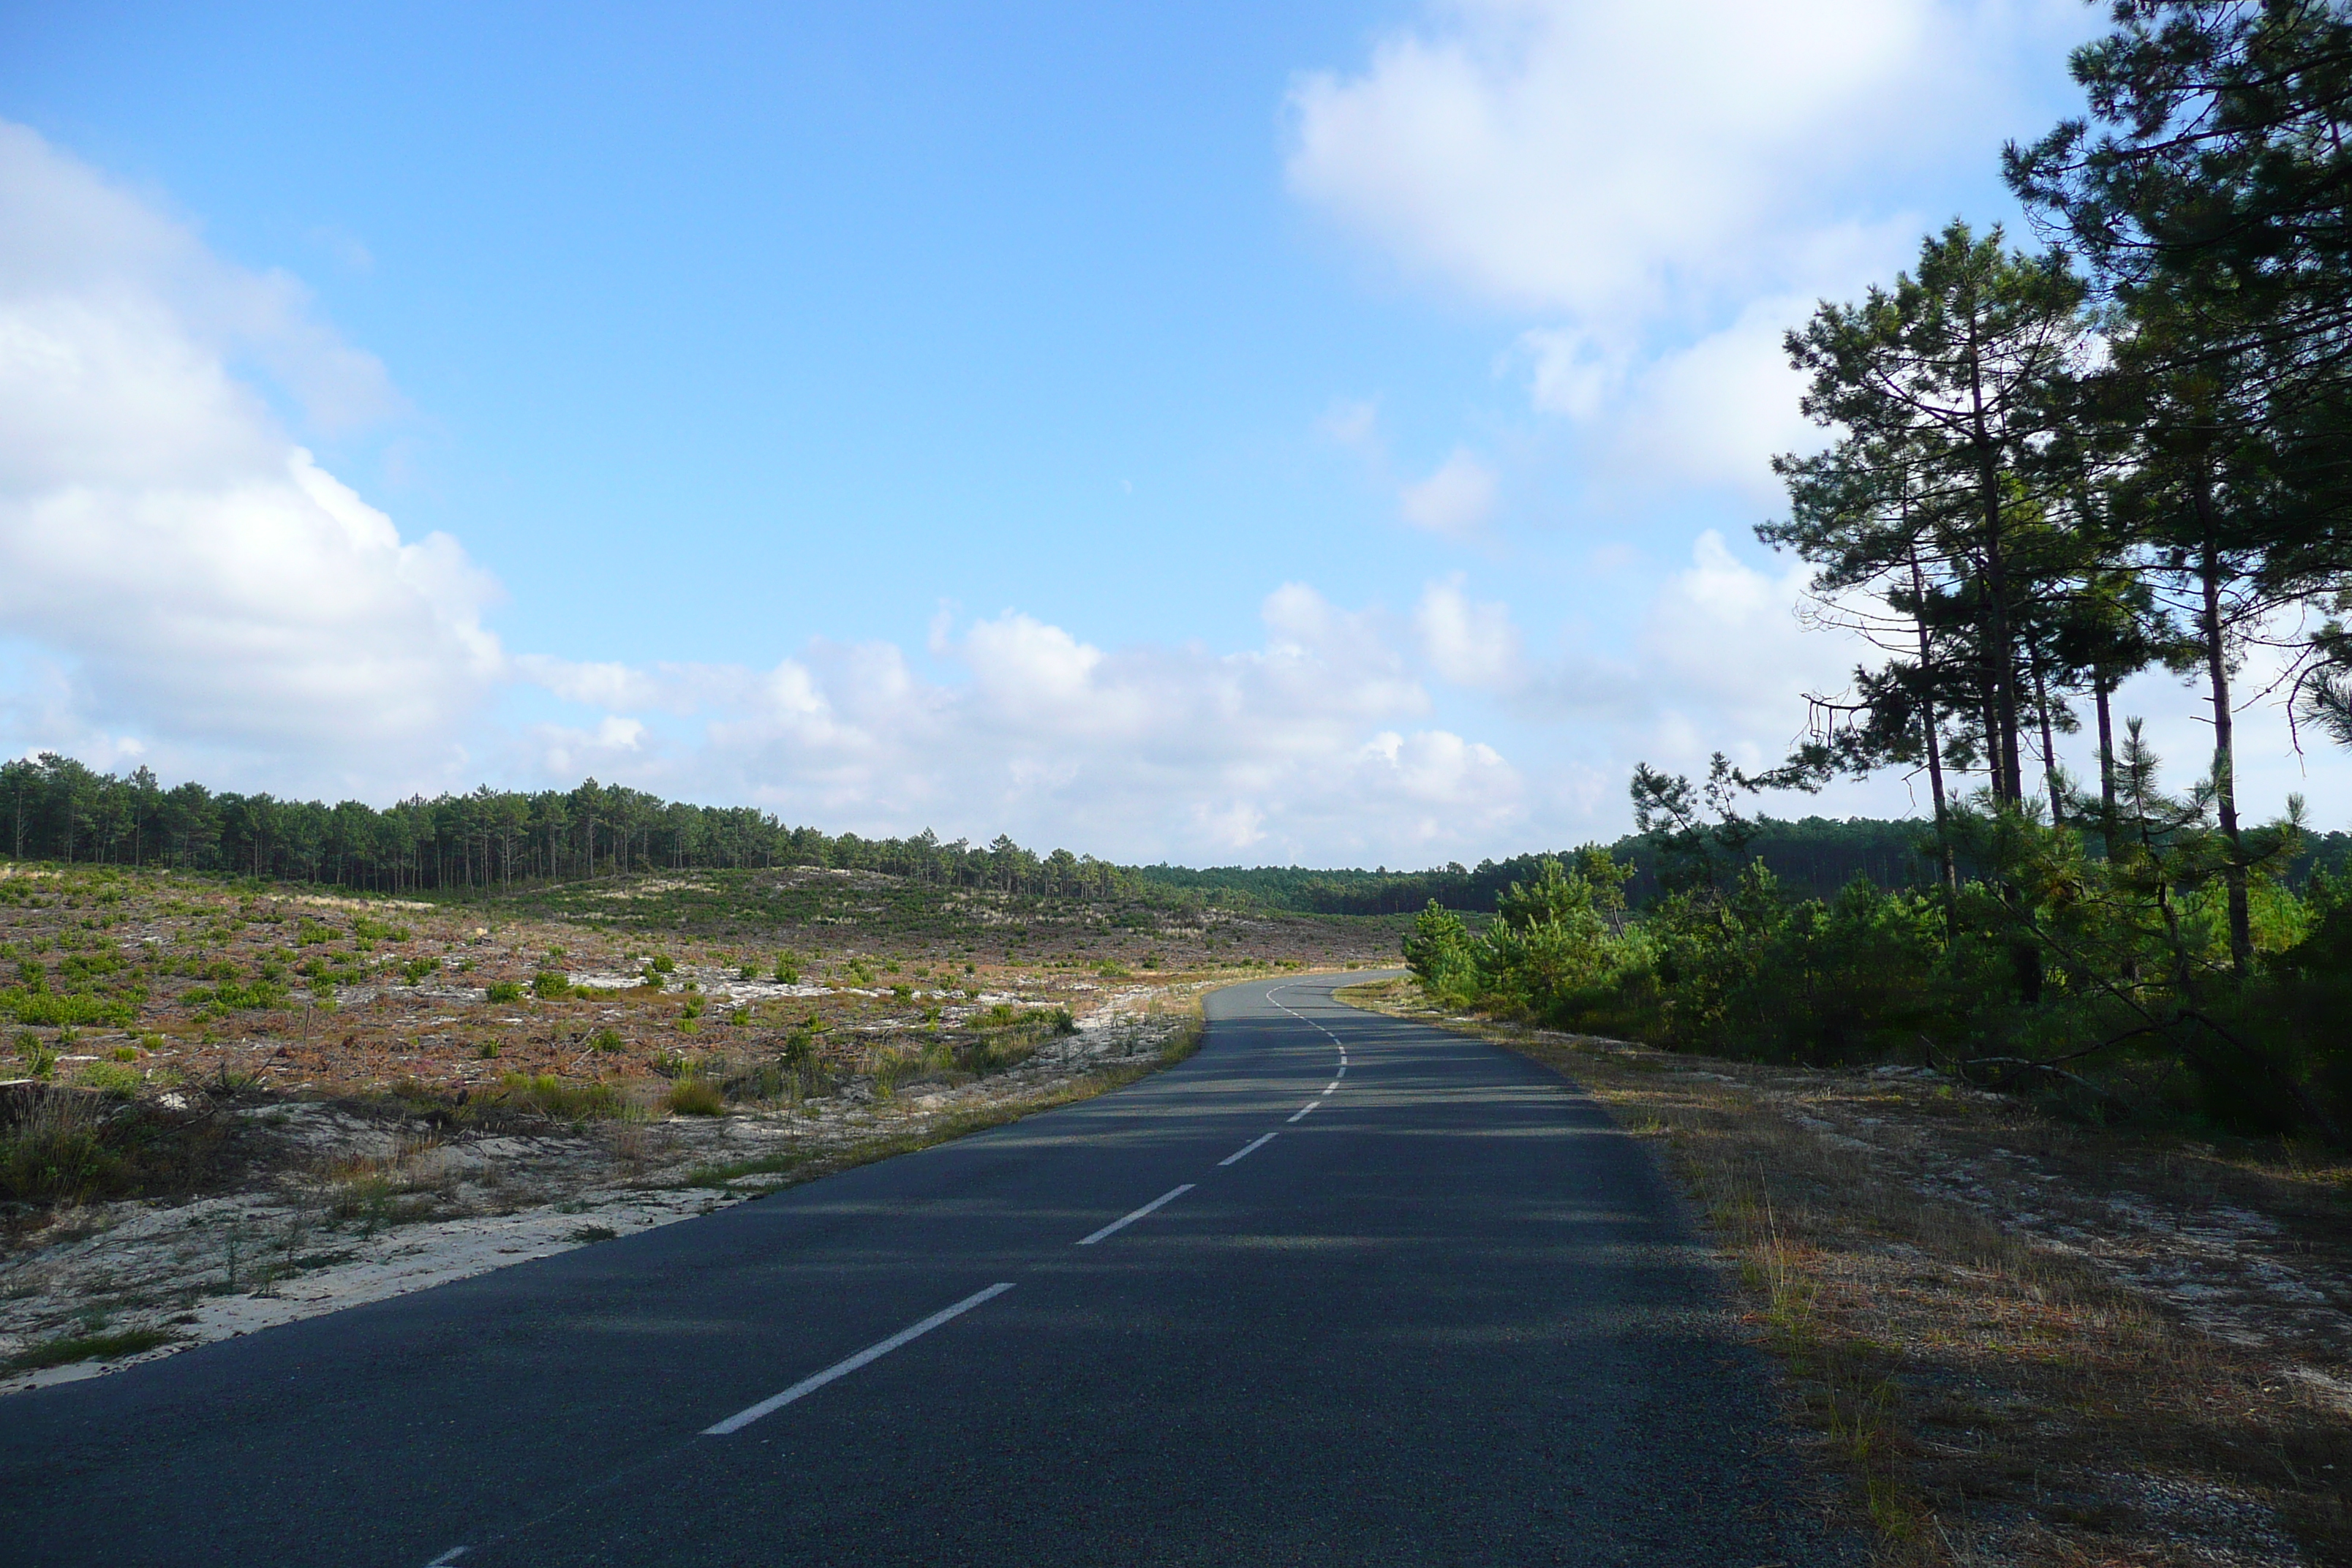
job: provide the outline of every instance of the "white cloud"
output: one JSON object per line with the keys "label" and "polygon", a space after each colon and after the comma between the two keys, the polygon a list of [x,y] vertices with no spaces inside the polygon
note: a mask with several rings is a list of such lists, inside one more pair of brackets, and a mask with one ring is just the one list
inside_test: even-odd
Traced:
{"label": "white cloud", "polygon": [[576,662],[528,653],[513,658],[514,673],[568,701],[608,709],[639,709],[668,706],[667,683],[654,675],[616,662]]}
{"label": "white cloud", "polygon": [[1346,449],[1363,455],[1377,464],[1385,462],[1385,453],[1380,432],[1378,404],[1367,399],[1337,398],[1318,422],[1318,431],[1323,437]]}
{"label": "white cloud", "polygon": [[1805,5],[1759,5],[1740,0],[1659,0],[1639,6],[1589,0],[1461,0],[1438,7],[1431,23],[1384,37],[1361,74],[1308,73],[1294,85],[1288,177],[1295,192],[1375,237],[1406,263],[1507,302],[1594,321],[1618,311],[1648,317],[1686,289],[1739,282],[1786,263],[1791,215],[1820,212],[1822,177],[1869,155],[1888,120],[1928,118],[1951,94],[1933,91],[1930,62],[1949,69],[1949,37],[1931,0],[1816,0]]}
{"label": "white cloud", "polygon": [[1652,489],[1731,483],[1754,496],[1770,489],[1760,463],[1794,421],[1794,395],[1777,342],[1822,296],[1843,296],[1907,261],[1916,235],[1946,214],[1916,210],[1950,170],[1967,170],[1980,189],[2034,64],[2046,76],[2098,17],[2058,0],[1816,0],[1776,5],[1746,0],[1436,0],[1419,19],[1381,35],[1359,69],[1307,71],[1293,81],[1286,170],[1292,192],[1412,275],[1520,316],[1514,336],[1533,407],[1593,427],[1615,476]]}
{"label": "white cloud", "polygon": [[1517,345],[1532,364],[1528,396],[1537,409],[1583,420],[1600,413],[1622,384],[1628,370],[1621,356],[1612,354],[1585,331],[1559,328],[1532,328],[1522,333]]}
{"label": "white cloud", "polygon": [[1425,479],[1402,487],[1399,506],[1405,521],[1442,535],[1462,535],[1475,531],[1491,518],[1496,509],[1497,479],[1495,469],[1465,448],[1458,447]]}
{"label": "white cloud", "polygon": [[1500,602],[1473,603],[1464,590],[1462,575],[1457,574],[1449,580],[1428,584],[1415,611],[1414,625],[1423,656],[1442,678],[1456,685],[1478,689],[1508,690],[1526,680],[1522,637],[1512,622],[1507,605]]}
{"label": "white cloud", "polygon": [[1809,315],[1812,301],[1778,296],[1751,304],[1733,325],[1659,360],[1642,374],[1620,415],[1610,462],[1621,477],[1669,475],[1675,483],[1736,489],[1759,507],[1777,507],[1785,498],[1769,463],[1776,454],[1817,448],[1824,435],[1799,411],[1804,379],[1789,363],[1782,342],[1788,329]]}
{"label": "white cloud", "polygon": [[1714,717],[1727,731],[1748,738],[1793,731],[1803,721],[1805,690],[1842,688],[1857,651],[1848,640],[1803,626],[1795,612],[1811,582],[1811,568],[1791,561],[1777,575],[1749,566],[1734,556],[1720,535],[1708,530],[1695,543],[1691,564],[1672,577],[1652,603],[1635,647],[1661,709]]}
{"label": "white cloud", "polygon": [[1459,575],[1427,584],[1412,618],[1419,651],[1434,673],[1453,685],[1494,696],[1511,712],[1550,724],[1573,724],[1587,754],[1624,769],[1640,755],[1681,765],[1719,745],[1734,751],[1750,764],[1776,759],[1805,715],[1804,692],[1842,688],[1855,653],[1850,643],[1802,626],[1794,609],[1807,591],[1811,572],[1797,563],[1777,572],[1752,567],[1733,555],[1722,537],[1710,530],[1695,542],[1689,563],[1656,585],[1623,655],[1573,648],[1544,657],[1532,656],[1507,603],[1473,600]]}
{"label": "white cloud", "polygon": [[378,363],[311,319],[301,288],[285,275],[247,273],[213,256],[192,233],[19,127],[0,123],[0,631],[30,642],[66,670],[80,725],[124,725],[177,742],[321,762],[446,748],[500,672],[503,654],[480,618],[498,590],[446,535],[405,542],[389,518],[320,467],[229,367],[236,357],[259,359],[320,425],[331,428],[384,415],[399,405]]}
{"label": "white cloud", "polygon": [[1017,837],[1127,855],[1327,857],[1424,842],[1464,851],[1517,818],[1524,800],[1517,774],[1494,747],[1438,729],[1404,725],[1431,706],[1384,615],[1337,607],[1307,585],[1290,583],[1265,596],[1262,647],[1228,654],[1150,645],[1102,648],[1022,612],[934,628],[932,650],[961,669],[961,679],[926,680],[887,643],[851,647],[816,642],[765,673],[732,667],[636,669],[518,659],[524,677],[574,702],[617,696],[646,708],[691,710],[699,730],[627,732],[628,758],[591,723],[538,731],[532,765],[562,773],[623,762],[647,787],[760,803],[793,817],[867,831],[906,831],[928,823],[949,834],[1013,831]]}
{"label": "white cloud", "polygon": [[[253,272],[225,261],[208,249],[192,227],[118,188],[26,127],[0,121],[0,197],[9,216],[0,251],[0,293],[16,311],[36,310],[86,317],[102,342],[121,331],[135,338],[162,334],[156,352],[193,353],[194,369],[235,353],[255,356],[303,403],[307,416],[324,429],[343,429],[396,412],[403,405],[378,360],[345,342],[311,315],[309,291],[284,271]],[[169,426],[140,432],[149,437],[168,434]],[[150,415],[169,412],[149,402]]]}

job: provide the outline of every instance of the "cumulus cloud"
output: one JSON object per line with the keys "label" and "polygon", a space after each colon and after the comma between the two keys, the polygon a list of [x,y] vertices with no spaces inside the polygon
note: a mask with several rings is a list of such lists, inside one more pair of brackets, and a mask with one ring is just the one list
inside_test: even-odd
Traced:
{"label": "cumulus cloud", "polygon": [[1739,491],[1759,506],[1777,506],[1783,498],[1769,459],[1780,453],[1814,449],[1825,437],[1798,409],[1804,378],[1789,364],[1782,341],[1790,326],[1807,318],[1812,300],[1778,295],[1748,305],[1732,325],[1660,358],[1639,375],[1619,412],[1619,436],[1609,457],[1617,474],[1665,475],[1679,483]]}
{"label": "cumulus cloud", "polygon": [[1476,530],[1493,516],[1496,504],[1497,477],[1493,468],[1465,448],[1456,447],[1433,473],[1422,480],[1404,486],[1400,494],[1400,510],[1405,521],[1420,528],[1444,535],[1463,535]]}
{"label": "cumulus cloud", "polygon": [[322,430],[383,416],[399,406],[380,365],[314,319],[300,286],[283,275],[246,272],[213,255],[189,228],[121,191],[25,128],[0,123],[0,630],[35,647],[68,684],[75,720],[195,744],[322,762],[446,744],[499,676],[502,650],[480,620],[498,588],[447,536],[405,541],[390,519],[316,463],[232,365],[258,361]]}
{"label": "cumulus cloud", "polygon": [[[1289,90],[1285,173],[1293,195],[1411,279],[1501,315],[1501,369],[1522,377],[1531,411],[1562,424],[1507,449],[1567,457],[1565,468],[1593,510],[1654,519],[1667,502],[1683,532],[1641,552],[1621,538],[1593,551],[1581,602],[1558,652],[1535,652],[1503,604],[1475,602],[1460,579],[1430,585],[1412,615],[1415,648],[1436,680],[1494,699],[1501,711],[1555,727],[1546,744],[1611,772],[1640,755],[1680,765],[1720,744],[1750,762],[1775,757],[1803,720],[1805,690],[1839,689],[1862,648],[1798,623],[1808,576],[1801,566],[1748,566],[1707,526],[1728,499],[1750,517],[1781,500],[1768,459],[1824,438],[1801,417],[1781,338],[1824,298],[1850,298],[1910,259],[1917,233],[1947,216],[1942,192],[1982,192],[2003,130],[2036,131],[2055,110],[2027,96],[2056,82],[2065,47],[2101,26],[2096,12],[2061,0],[1818,0],[1776,7],[1740,0],[1433,0],[1377,36],[1365,58],[1299,74]],[[1407,518],[1440,534],[1461,535],[1489,520],[1507,477],[1462,447],[1435,474],[1399,487]],[[1639,569],[1645,555],[1689,542],[1689,563],[1663,576]]]}
{"label": "cumulus cloud", "polygon": [[[2097,18],[2051,0],[1812,0],[1801,5],[1757,5],[1750,0],[1661,0],[1637,6],[1594,0],[1437,0],[1421,18],[1382,35],[1360,68],[1304,72],[1291,85],[1286,172],[1292,192],[1412,275],[1524,317],[1516,339],[1534,407],[1594,426],[1622,447],[1619,475],[1762,489],[1758,466],[1788,425],[1794,400],[1777,341],[1822,296],[1847,293],[1899,265],[1929,218],[1906,205],[1937,168],[1990,169],[1998,131],[2021,92],[2020,58],[2053,61]],[[1648,460],[1663,447],[1690,457],[1664,473]]]}
{"label": "cumulus cloud", "polygon": [[1951,111],[1986,93],[1999,39],[2016,26],[2008,5],[1950,8],[1928,0],[1814,0],[1804,5],[1761,6],[1735,0],[1662,0],[1637,7],[1592,0],[1451,0],[1423,23],[1384,36],[1359,73],[1307,72],[1293,84],[1287,176],[1295,193],[1371,237],[1407,265],[1508,304],[1566,314],[1590,328],[1682,310],[1691,292],[1745,286],[1805,264],[1823,232],[1843,225],[1842,178],[1951,146],[1965,132]]}
{"label": "cumulus cloud", "polygon": [[1665,705],[1714,716],[1741,736],[1793,729],[1804,713],[1803,692],[1842,687],[1856,650],[1843,639],[1806,628],[1796,613],[1810,586],[1811,568],[1791,561],[1777,574],[1755,569],[1734,556],[1720,534],[1709,530],[1696,540],[1690,564],[1672,577],[1651,605],[1636,646],[1638,658]]}
{"label": "cumulus cloud", "polygon": [[1459,686],[1486,690],[1510,690],[1527,679],[1522,637],[1511,619],[1508,605],[1500,602],[1473,603],[1465,590],[1461,574],[1426,587],[1414,614],[1413,622],[1423,656],[1442,679]]}
{"label": "cumulus cloud", "polygon": [[1494,467],[1467,447],[1458,446],[1431,472],[1419,479],[1401,479],[1393,464],[1377,404],[1370,400],[1337,398],[1315,425],[1319,437],[1359,458],[1369,477],[1381,488],[1395,492],[1400,517],[1408,523],[1441,536],[1461,538],[1476,533],[1496,515],[1500,479]]}
{"label": "cumulus cloud", "polygon": [[893,645],[814,642],[765,672],[733,667],[631,669],[520,658],[522,676],[574,702],[614,697],[693,712],[698,723],[662,742],[637,730],[601,741],[593,723],[539,731],[537,765],[559,773],[601,756],[674,789],[756,801],[793,816],[874,831],[994,832],[1127,854],[1331,856],[1423,842],[1459,850],[1521,814],[1526,797],[1517,772],[1492,746],[1423,724],[1431,703],[1389,616],[1335,605],[1306,584],[1286,584],[1262,602],[1263,646],[1234,653],[1148,645],[1104,648],[1020,611],[935,629],[931,645],[956,677],[925,679]]}
{"label": "cumulus cloud", "polygon": [[1738,268],[1734,239],[1775,229],[1804,163],[1790,156],[1872,96],[1916,48],[1928,8],[1916,0],[1857,0],[1799,8],[1675,0],[1642,6],[1487,1],[1445,6],[1434,25],[1386,37],[1361,74],[1309,73],[1292,90],[1295,140],[1286,168],[1293,190],[1376,237],[1407,263],[1508,302],[1593,317],[1615,310],[1656,310],[1684,275]]}
{"label": "cumulus cloud", "polygon": [[1709,530],[1696,541],[1687,563],[1657,584],[1622,654],[1574,647],[1545,657],[1531,654],[1507,603],[1472,599],[1460,575],[1428,584],[1412,616],[1420,655],[1441,680],[1502,700],[1507,709],[1531,719],[1577,725],[1594,742],[1591,751],[1624,766],[1642,754],[1679,763],[1721,744],[1753,764],[1772,758],[1805,714],[1804,692],[1841,688],[1854,656],[1851,645],[1804,627],[1794,611],[1810,589],[1810,570],[1796,563],[1778,571],[1752,567],[1734,555],[1721,535]]}

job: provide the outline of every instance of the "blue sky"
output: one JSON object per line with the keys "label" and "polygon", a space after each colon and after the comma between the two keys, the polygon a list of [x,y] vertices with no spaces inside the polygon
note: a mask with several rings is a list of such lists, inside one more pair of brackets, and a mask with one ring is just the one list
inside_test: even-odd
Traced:
{"label": "blue sky", "polygon": [[[1767,761],[1857,653],[1794,622],[1802,579],[1748,536],[1775,503],[1764,457],[1806,439],[1774,343],[1816,299],[1892,275],[1930,224],[2009,217],[1996,152],[2072,109],[2063,54],[2097,18],[2075,4],[1854,0],[1773,8],[1687,0],[1630,11],[1572,0],[1425,5],[646,7],[15,7],[1,16],[0,431],[0,742],[249,787],[362,796],[598,776],[843,828],[1014,837],[1121,857],[1416,864],[1616,834],[1634,758],[1692,768],[1715,746]],[[2252,783],[2333,801],[2337,759],[2299,768],[2257,722]],[[2186,694],[2158,682],[2142,704],[2179,751],[2198,745]],[[1845,793],[1830,809],[1904,810],[1892,779]]]}

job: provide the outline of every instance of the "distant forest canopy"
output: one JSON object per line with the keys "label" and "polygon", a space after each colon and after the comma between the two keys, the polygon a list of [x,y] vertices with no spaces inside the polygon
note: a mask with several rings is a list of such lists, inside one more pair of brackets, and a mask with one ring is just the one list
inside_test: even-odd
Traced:
{"label": "distant forest canopy", "polygon": [[[1058,848],[1040,856],[1001,835],[985,847],[934,836],[877,839],[788,826],[756,808],[698,806],[590,779],[571,791],[474,793],[415,798],[381,809],[353,800],[332,805],[212,790],[194,782],[165,788],[146,767],[118,777],[51,752],[0,764],[0,849],[12,858],[158,866],[395,893],[477,891],[530,882],[662,869],[806,866],[881,872],[939,884],[1103,900],[1169,895],[1316,913],[1373,915],[1418,912],[1431,901],[1465,912],[1491,912],[1511,883],[1539,880],[1543,853],[1415,871],[1119,865]],[[1888,889],[1932,884],[1932,825],[1917,820],[1810,818],[1759,821],[1748,848],[1796,896],[1827,897],[1858,877]],[[1635,868],[1626,893],[1636,908],[1658,896],[1657,851],[1645,838],[1624,837],[1610,847],[1619,863]],[[2311,834],[2288,879],[2299,885],[2315,866],[2340,872],[2352,859],[2352,834]]]}
{"label": "distant forest canopy", "polygon": [[985,847],[921,836],[878,839],[792,826],[756,808],[698,806],[590,779],[571,791],[498,792],[486,785],[464,795],[419,796],[380,809],[354,800],[333,805],[212,790],[192,781],[166,789],[145,766],[120,778],[53,753],[0,763],[0,846],[14,858],[159,866],[327,884],[388,893],[479,891],[529,882],[672,868],[807,866],[877,871],[937,883],[1101,899],[1137,895],[1141,886],[1133,871],[1063,849],[1040,858],[1002,836]]}
{"label": "distant forest canopy", "polygon": [[[1492,912],[1512,883],[1535,884],[1548,858],[1573,866],[1578,851],[1564,849],[1412,872],[1226,867],[1195,869],[1161,864],[1143,867],[1136,873],[1147,883],[1200,892],[1238,894],[1266,906],[1313,912],[1368,915],[1414,912],[1433,902],[1464,912]],[[1937,879],[1933,824],[1924,819],[1807,818],[1791,821],[1759,817],[1743,853],[1769,868],[1790,896],[1827,899],[1858,878],[1887,889],[1932,887]],[[1623,888],[1629,906],[1644,908],[1661,895],[1657,847],[1646,837],[1628,835],[1608,847],[1615,863],[1635,868]],[[2284,879],[2291,886],[2303,887],[2315,869],[2341,874],[2352,862],[2352,832],[2309,833]]]}
{"label": "distant forest canopy", "polygon": [[[1225,867],[1197,870],[1162,865],[1141,868],[1144,879],[1168,887],[1241,891],[1269,906],[1327,913],[1386,914],[1415,912],[1433,901],[1449,910],[1491,913],[1510,884],[1537,882],[1547,857],[1574,864],[1575,849],[1528,853],[1468,868],[1458,863],[1415,872]],[[1923,839],[1932,839],[1932,826],[1922,821],[1807,818],[1794,823],[1762,819],[1749,848],[1795,893],[1826,896],[1859,876],[1887,889],[1928,885],[1936,876],[1935,864],[1921,850]],[[1659,894],[1656,850],[1642,837],[1628,837],[1609,847],[1617,863],[1636,868],[1626,888],[1628,901],[1639,907]]]}

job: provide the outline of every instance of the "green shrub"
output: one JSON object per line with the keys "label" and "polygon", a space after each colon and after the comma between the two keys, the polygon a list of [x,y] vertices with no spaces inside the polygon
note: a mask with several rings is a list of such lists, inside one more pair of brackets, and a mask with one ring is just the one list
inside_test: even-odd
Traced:
{"label": "green shrub", "polygon": [[132,1021],[135,1009],[127,1002],[84,994],[66,994],[0,988],[0,1011],[20,1024],[53,1026],[74,1025],[126,1028]]}
{"label": "green shrub", "polygon": [[59,1057],[58,1049],[27,1030],[19,1033],[16,1041],[16,1053],[27,1074],[37,1079],[48,1079],[53,1072]]}
{"label": "green shrub", "polygon": [[590,1050],[601,1053],[615,1053],[625,1049],[626,1042],[616,1029],[607,1026],[599,1029],[590,1036],[587,1044]]}
{"label": "green shrub", "polygon": [[521,1000],[522,990],[520,984],[512,982],[497,982],[486,986],[485,998],[487,1002],[499,1004],[510,1004]]}
{"label": "green shrub", "polygon": [[541,971],[533,976],[531,988],[535,994],[542,1000],[555,1000],[569,997],[573,990],[568,974],[555,971]]}
{"label": "green shrub", "polygon": [[107,1144],[97,1111],[84,1095],[54,1091],[45,1093],[14,1127],[0,1135],[0,1196],[31,1202],[79,1202],[116,1194],[131,1175],[121,1158]]}
{"label": "green shrub", "polygon": [[184,994],[181,1001],[195,1009],[209,1008],[223,1012],[234,1010],[272,1010],[284,1007],[290,998],[287,987],[264,980],[247,982],[228,980],[212,987],[193,987]]}
{"label": "green shrub", "polygon": [[141,1076],[136,1068],[116,1061],[103,1060],[85,1063],[78,1076],[79,1082],[86,1088],[100,1090],[114,1098],[128,1098],[135,1094],[141,1084]]}
{"label": "green shrub", "polygon": [[1477,990],[1477,963],[1472,937],[1464,920],[1433,898],[1416,919],[1412,932],[1403,939],[1403,954],[1410,971],[1433,998],[1458,1003],[1467,1001]]}
{"label": "green shrub", "polygon": [[724,1096],[718,1087],[698,1078],[688,1078],[677,1083],[666,1097],[666,1105],[675,1115],[716,1116],[723,1113],[725,1107]]}
{"label": "green shrub", "polygon": [[110,1361],[136,1354],[175,1342],[176,1336],[159,1330],[139,1329],[109,1332],[89,1332],[54,1338],[33,1345],[6,1361],[7,1371],[18,1372],[37,1370],[89,1361]]}
{"label": "green shrub", "polygon": [[502,1079],[495,1099],[510,1108],[573,1121],[618,1116],[624,1108],[618,1095],[611,1087],[601,1083],[570,1084],[551,1073],[535,1076],[510,1072]]}

